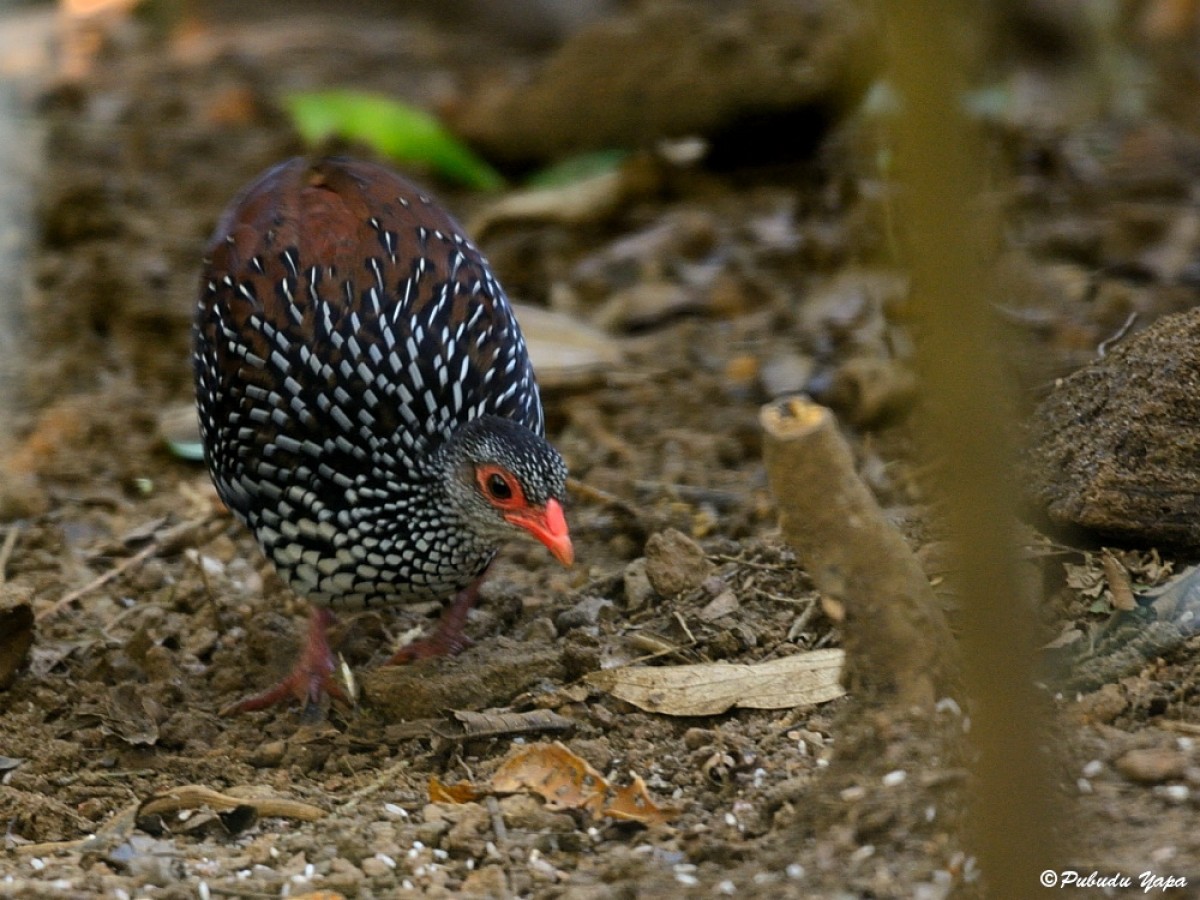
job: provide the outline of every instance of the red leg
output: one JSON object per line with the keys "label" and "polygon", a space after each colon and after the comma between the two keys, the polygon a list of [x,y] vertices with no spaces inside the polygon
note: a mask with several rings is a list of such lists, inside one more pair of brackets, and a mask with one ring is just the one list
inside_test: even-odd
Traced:
{"label": "red leg", "polygon": [[473,643],[463,632],[469,611],[476,603],[482,575],[476,581],[461,591],[444,611],[433,633],[404,646],[383,665],[398,665],[432,657],[457,655]]}
{"label": "red leg", "polygon": [[305,643],[291,673],[278,683],[262,693],[246,698],[223,709],[220,714],[224,716],[263,709],[294,698],[304,704],[306,712],[318,706],[323,696],[328,695],[349,702],[346,692],[334,677],[337,661],[328,643],[327,630],[334,618],[329,609],[314,607],[311,613]]}

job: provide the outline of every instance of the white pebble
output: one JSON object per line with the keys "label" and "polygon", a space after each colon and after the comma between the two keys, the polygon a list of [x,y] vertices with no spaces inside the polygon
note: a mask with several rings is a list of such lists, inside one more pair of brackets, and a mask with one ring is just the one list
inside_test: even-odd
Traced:
{"label": "white pebble", "polygon": [[786,868],[786,873],[788,877],[794,880],[802,879],[806,873],[804,866],[798,863],[791,863]]}
{"label": "white pebble", "polygon": [[885,774],[882,778],[882,784],[886,787],[893,787],[905,783],[908,774],[903,770],[894,770]]}
{"label": "white pebble", "polygon": [[1080,794],[1090,794],[1094,791],[1090,780],[1081,776],[1076,782],[1078,790]]}
{"label": "white pebble", "polygon": [[951,697],[943,697],[936,702],[935,709],[938,712],[948,712],[958,716],[962,716],[962,709],[955,699]]}
{"label": "white pebble", "polygon": [[856,863],[865,861],[874,855],[875,851],[875,847],[869,843],[861,846],[851,853],[849,858],[851,862]]}
{"label": "white pebble", "polygon": [[676,873],[675,877],[678,882],[686,886],[693,886],[698,884],[698,880],[695,876],[688,873]]}
{"label": "white pebble", "polygon": [[715,889],[718,894],[729,896],[736,894],[736,886],[732,881],[727,879],[718,884]]}
{"label": "white pebble", "polygon": [[409,818],[409,814],[406,809],[396,804],[388,802],[384,804],[383,808],[386,813],[392,816],[403,819]]}
{"label": "white pebble", "polygon": [[382,862],[389,868],[395,869],[398,863],[390,856],[381,852],[375,853],[375,858]]}
{"label": "white pebble", "polygon": [[45,869],[45,862],[40,858],[34,857],[30,859],[30,866],[36,871],[41,871]]}
{"label": "white pebble", "polygon": [[1094,778],[1103,773],[1104,765],[1099,759],[1093,759],[1084,765],[1082,769],[1082,775],[1086,778]]}
{"label": "white pebble", "polygon": [[1155,789],[1155,793],[1161,796],[1168,801],[1174,803],[1179,803],[1186,802],[1190,796],[1190,790],[1187,785],[1177,784],[1171,785],[1161,786]]}
{"label": "white pebble", "polygon": [[201,900],[210,900],[211,894],[209,887],[205,881],[201,880],[198,884],[198,895]]}

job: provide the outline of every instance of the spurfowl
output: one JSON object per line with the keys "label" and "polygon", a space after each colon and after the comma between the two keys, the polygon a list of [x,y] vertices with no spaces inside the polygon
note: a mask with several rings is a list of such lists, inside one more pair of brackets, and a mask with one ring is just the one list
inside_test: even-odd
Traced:
{"label": "spurfowl", "polygon": [[446,211],[409,182],[381,166],[344,157],[314,162],[294,158],[262,174],[236,198],[220,219],[205,262],[194,334],[194,376],[207,465],[223,502],[248,526],[284,581],[313,605],[307,639],[292,673],[270,690],[231,706],[226,713],[260,709],[295,696],[311,708],[326,694],[343,697],[327,635],[334,611],[454,597],[433,634],[398,651],[391,663],[460,651],[466,643],[462,630],[480,582],[502,542],[522,530],[539,540],[566,566],[574,555],[562,507],[567,467],[544,435],[543,412],[526,346],[508,301],[485,260]]}

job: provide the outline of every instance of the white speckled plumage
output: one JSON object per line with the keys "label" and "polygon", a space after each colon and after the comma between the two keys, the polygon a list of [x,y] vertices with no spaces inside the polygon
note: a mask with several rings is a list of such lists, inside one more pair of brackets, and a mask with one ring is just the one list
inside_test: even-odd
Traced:
{"label": "white speckled plumage", "polygon": [[330,159],[311,164],[297,158],[266,172],[237,198],[218,224],[203,274],[196,323],[194,368],[201,428],[210,470],[222,499],[248,525],[288,585],[317,604],[341,608],[448,596],[472,583],[486,567],[511,526],[471,496],[467,466],[495,462],[514,474],[532,506],[562,499],[566,474],[562,459],[544,439],[543,412],[526,348],[509,304],[484,259],[449,215],[410,184],[385,168],[354,160]]}

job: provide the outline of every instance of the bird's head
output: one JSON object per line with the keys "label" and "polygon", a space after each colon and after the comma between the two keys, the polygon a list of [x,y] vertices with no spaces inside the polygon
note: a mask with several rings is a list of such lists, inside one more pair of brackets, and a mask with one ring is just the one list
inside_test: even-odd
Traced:
{"label": "bird's head", "polygon": [[526,531],[543,544],[565,566],[572,565],[574,553],[563,508],[567,470],[561,456],[547,441],[522,425],[499,417],[485,416],[462,425],[442,450],[448,502],[459,518],[480,538],[498,543],[512,536],[514,528]]}

